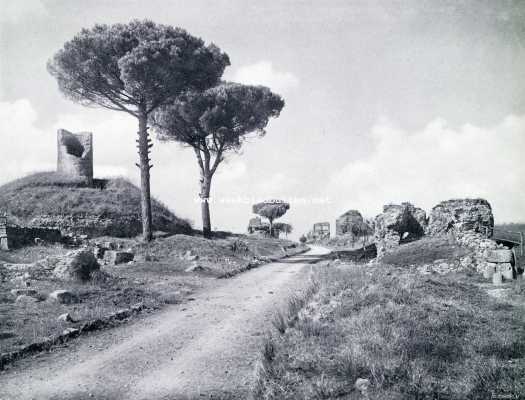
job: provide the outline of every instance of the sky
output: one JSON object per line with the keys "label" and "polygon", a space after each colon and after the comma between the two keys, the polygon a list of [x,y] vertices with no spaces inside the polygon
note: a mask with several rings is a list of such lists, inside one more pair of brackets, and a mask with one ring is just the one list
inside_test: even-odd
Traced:
{"label": "sky", "polygon": [[[219,168],[212,184],[212,228],[244,232],[251,216],[251,204],[256,200],[282,198],[291,202],[290,211],[281,219],[294,225],[294,238],[309,230],[314,222],[329,221],[333,226],[338,215],[355,208],[368,218],[379,214],[384,204],[408,201],[428,211],[440,201],[452,198],[483,197],[490,201],[497,222],[525,222],[525,164],[522,160],[525,144],[525,1],[442,1],[414,0],[398,1],[345,1],[157,0],[0,0],[0,158],[0,184],[33,171],[52,170],[56,168],[56,130],[91,131],[94,135],[95,176],[124,176],[137,184],[139,179],[135,141],[137,121],[124,113],[80,106],[64,98],[46,68],[46,61],[83,27],[147,18],[159,23],[179,26],[209,43],[213,42],[229,55],[231,62],[223,79],[249,84],[263,84],[284,97],[286,104],[279,118],[270,121],[265,137],[250,139],[239,154],[231,154]],[[173,143],[156,143],[153,148],[152,193],[178,214],[200,227],[200,207],[198,203],[198,169],[193,151]]]}

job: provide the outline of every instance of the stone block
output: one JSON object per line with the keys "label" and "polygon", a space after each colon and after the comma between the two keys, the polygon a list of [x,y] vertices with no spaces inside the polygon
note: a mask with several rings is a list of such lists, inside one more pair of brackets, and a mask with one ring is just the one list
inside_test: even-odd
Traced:
{"label": "stone block", "polygon": [[511,250],[505,249],[499,249],[495,250],[491,250],[487,252],[487,261],[495,263],[511,263],[513,259],[513,254]]}
{"label": "stone block", "polygon": [[67,304],[78,303],[79,301],[78,296],[75,294],[67,290],[55,290],[54,292],[50,293],[49,298],[50,299],[57,302],[61,304]]}
{"label": "stone block", "polygon": [[514,279],[514,270],[511,265],[510,263],[505,263],[503,264],[498,264],[499,268],[504,279],[509,281]]}
{"label": "stone block", "polygon": [[59,279],[78,281],[86,281],[90,279],[93,272],[100,269],[98,262],[93,253],[93,252],[86,250],[79,250],[81,251],[71,252],[60,258],[53,272]]}
{"label": "stone block", "polygon": [[110,250],[105,252],[104,259],[108,264],[115,265],[125,263],[127,263],[134,260],[134,255],[132,252],[124,251]]}
{"label": "stone block", "polygon": [[503,277],[501,273],[502,272],[495,272],[492,277],[492,281],[494,285],[501,285],[503,281]]}

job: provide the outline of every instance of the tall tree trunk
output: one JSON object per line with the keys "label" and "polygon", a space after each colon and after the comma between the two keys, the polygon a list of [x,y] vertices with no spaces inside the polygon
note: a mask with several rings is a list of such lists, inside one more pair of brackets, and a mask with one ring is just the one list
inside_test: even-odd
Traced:
{"label": "tall tree trunk", "polygon": [[141,178],[141,207],[142,217],[143,239],[145,241],[152,241],[152,215],[151,206],[150,183],[150,161],[149,156],[150,148],[152,145],[149,137],[147,125],[147,116],[145,111],[140,111],[138,119],[139,119],[138,145],[139,163]]}
{"label": "tall tree trunk", "polygon": [[270,237],[273,237],[273,219],[269,219],[269,229]]}
{"label": "tall tree trunk", "polygon": [[209,200],[211,185],[211,181],[212,175],[208,172],[203,172],[201,178],[201,190],[200,194],[201,200],[201,209],[202,219],[203,235],[206,239],[211,237],[211,224],[209,204]]}

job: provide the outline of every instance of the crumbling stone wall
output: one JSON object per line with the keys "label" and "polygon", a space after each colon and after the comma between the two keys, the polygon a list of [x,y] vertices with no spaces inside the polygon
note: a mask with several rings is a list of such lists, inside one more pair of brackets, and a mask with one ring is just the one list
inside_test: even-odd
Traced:
{"label": "crumbling stone wall", "polygon": [[35,244],[35,240],[39,239],[45,242],[54,243],[62,242],[62,237],[61,233],[58,229],[54,229],[33,227],[23,227],[7,224],[7,220],[2,218],[0,221],[0,250],[7,250],[28,245]]}
{"label": "crumbling stone wall", "polygon": [[427,224],[426,212],[420,208],[416,207],[409,203],[405,202],[400,205],[391,204],[383,206],[383,213],[375,217],[375,224],[374,239],[376,243],[378,258],[380,258],[389,251],[397,247],[403,242],[417,239],[424,235]]}
{"label": "crumbling stone wall", "polygon": [[[86,235],[90,237],[104,236],[125,237],[133,237],[141,233],[142,229],[141,218],[139,214],[119,215],[103,214],[105,215],[91,214],[80,214],[76,215],[62,214],[54,215],[41,215],[34,218],[29,221],[28,225],[35,226],[59,229],[64,235]],[[175,230],[170,221],[163,218],[154,216],[153,224],[158,231],[171,232]]]}
{"label": "crumbling stone wall", "polygon": [[85,179],[88,185],[92,185],[93,181],[93,152],[92,133],[88,132],[73,133],[63,129],[59,129],[57,133],[57,172],[61,174],[75,178]]}
{"label": "crumbling stone wall", "polygon": [[494,219],[490,203],[484,199],[454,199],[441,202],[431,210],[429,223],[427,229],[427,234],[432,235],[438,235],[448,233],[449,231],[458,232],[464,232],[471,231],[483,234],[489,233],[489,237],[494,227]]}

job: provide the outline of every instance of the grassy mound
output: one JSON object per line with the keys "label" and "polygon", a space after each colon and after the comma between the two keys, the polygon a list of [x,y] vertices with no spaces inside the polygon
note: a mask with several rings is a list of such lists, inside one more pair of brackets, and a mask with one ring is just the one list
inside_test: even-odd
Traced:
{"label": "grassy mound", "polygon": [[[51,172],[45,172],[27,176],[6,184],[0,187],[0,210],[7,211],[12,222],[22,225],[56,226],[63,230],[84,233],[94,236],[107,235],[125,237],[135,236],[141,232],[140,190],[128,181],[122,178],[95,180],[93,187],[87,187],[85,182]],[[159,201],[152,199],[153,225],[155,230],[177,233],[187,233],[191,231],[191,226],[187,221],[178,217]]]}
{"label": "grassy mound", "polygon": [[468,253],[468,251],[454,243],[451,243],[447,238],[435,237],[425,237],[419,240],[404,244],[386,254],[382,259],[383,263],[396,266],[421,265],[431,263],[437,260],[450,261],[457,261]]}

